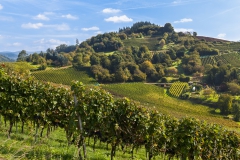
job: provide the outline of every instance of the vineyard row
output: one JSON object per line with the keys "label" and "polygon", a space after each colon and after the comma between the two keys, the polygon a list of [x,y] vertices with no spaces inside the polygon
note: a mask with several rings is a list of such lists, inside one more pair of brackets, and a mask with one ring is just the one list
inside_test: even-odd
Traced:
{"label": "vineyard row", "polygon": [[149,110],[133,102],[126,98],[114,100],[112,95],[98,87],[88,88],[80,82],[76,82],[72,84],[71,90],[61,87],[56,88],[47,83],[36,81],[31,77],[23,77],[19,75],[8,75],[0,68],[0,113],[9,124],[8,136],[10,137],[12,129],[14,123],[22,123],[23,127],[27,121],[30,121],[38,127],[48,128],[52,126],[57,126],[63,128],[66,132],[69,141],[76,139],[76,146],[82,148],[83,154],[79,152],[79,156],[86,158],[85,141],[84,137],[88,136],[105,142],[111,144],[111,160],[115,155],[117,146],[132,146],[132,155],[134,154],[133,150],[140,147],[145,147],[149,160],[160,154],[164,154],[170,157],[181,157],[181,159],[239,159],[239,147],[240,141],[238,133],[227,130],[218,125],[210,125],[192,118],[185,118],[178,120],[174,119],[162,114],[155,110]]}

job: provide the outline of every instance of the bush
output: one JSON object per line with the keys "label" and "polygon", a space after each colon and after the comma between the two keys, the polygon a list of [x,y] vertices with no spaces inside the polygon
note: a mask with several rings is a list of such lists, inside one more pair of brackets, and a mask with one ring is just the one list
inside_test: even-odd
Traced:
{"label": "bush", "polygon": [[168,83],[168,81],[166,77],[162,77],[164,78],[161,78],[161,83]]}
{"label": "bush", "polygon": [[190,77],[180,77],[179,80],[181,82],[189,82],[190,81]]}
{"label": "bush", "polygon": [[222,94],[219,98],[218,103],[219,109],[221,110],[221,114],[226,115],[227,115],[231,112],[232,108],[232,99],[233,99],[231,95],[226,94]]}
{"label": "bush", "polygon": [[39,70],[45,70],[47,68],[47,64],[45,63],[41,65],[38,69]]}

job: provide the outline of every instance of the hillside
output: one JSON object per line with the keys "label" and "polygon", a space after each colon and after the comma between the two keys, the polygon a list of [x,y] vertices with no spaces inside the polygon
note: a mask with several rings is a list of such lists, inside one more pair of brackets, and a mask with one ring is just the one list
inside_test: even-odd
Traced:
{"label": "hillside", "polygon": [[0,62],[12,62],[15,61],[5,56],[0,54]]}
{"label": "hillside", "polygon": [[1,55],[8,57],[11,59],[16,60],[19,53],[19,51],[12,52],[8,51],[1,51],[0,54]]}
{"label": "hillside", "polygon": [[[239,159],[238,149],[240,141],[239,137],[240,105],[239,97],[240,93],[240,79],[238,67],[240,63],[239,42],[230,42],[207,37],[196,36],[197,33],[189,33],[175,32],[173,27],[168,23],[161,27],[147,22],[139,22],[130,27],[121,29],[117,32],[104,33],[90,38],[77,45],[68,46],[63,44],[53,49],[49,49],[45,52],[28,54],[23,49],[18,56],[20,62],[0,64],[1,81],[0,94],[1,103],[0,108],[0,124],[7,123],[0,126],[0,139],[3,143],[0,147],[0,158],[13,159],[74,159],[84,157],[80,152],[86,150],[88,154],[88,159],[103,159],[146,159],[167,159],[174,158],[189,159],[196,154],[203,159],[225,156],[228,159]],[[82,118],[82,128],[76,122]],[[192,139],[197,147],[193,147]],[[109,144],[111,150],[107,149]]]}

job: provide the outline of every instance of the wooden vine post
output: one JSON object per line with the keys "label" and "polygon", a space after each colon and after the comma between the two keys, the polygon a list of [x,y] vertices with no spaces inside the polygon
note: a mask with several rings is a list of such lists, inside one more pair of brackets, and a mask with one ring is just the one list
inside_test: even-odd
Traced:
{"label": "wooden vine post", "polygon": [[[81,93],[83,88],[84,89],[82,82],[76,82],[76,84],[75,82],[73,86],[72,84],[72,91],[74,91],[74,103],[75,111],[77,111],[78,125],[80,133],[79,138],[79,142],[78,146],[79,148],[78,152],[81,160],[82,158],[80,152],[80,146],[82,143],[83,149],[84,159],[88,158],[87,157],[86,148],[85,142],[85,138],[83,134],[84,134],[83,129],[81,117],[77,108],[78,102],[76,94],[78,95],[80,91]],[[83,94],[79,95],[82,96],[82,95]]]}

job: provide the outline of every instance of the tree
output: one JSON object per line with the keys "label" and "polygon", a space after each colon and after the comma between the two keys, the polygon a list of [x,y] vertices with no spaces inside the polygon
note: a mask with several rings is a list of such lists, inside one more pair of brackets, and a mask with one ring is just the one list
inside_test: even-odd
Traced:
{"label": "tree", "polygon": [[166,71],[167,74],[172,76],[177,74],[178,72],[177,68],[173,67],[169,67],[171,68],[167,68]]}
{"label": "tree", "polygon": [[197,36],[197,32],[193,32],[193,36],[196,37]]}
{"label": "tree", "polygon": [[160,47],[163,48],[163,47],[166,43],[164,39],[161,39],[159,42]]}
{"label": "tree", "polygon": [[147,76],[146,75],[146,74],[142,72],[138,69],[137,68],[134,72],[133,78],[135,82],[136,81],[142,82],[140,81],[145,81]]}
{"label": "tree", "polygon": [[26,50],[22,50],[18,55],[17,61],[25,61],[27,56]]}
{"label": "tree", "polygon": [[80,45],[79,44],[79,40],[77,38],[76,40],[76,46]]}
{"label": "tree", "polygon": [[140,52],[143,53],[148,53],[149,51],[148,47],[146,45],[142,45],[139,49]]}
{"label": "tree", "polygon": [[233,111],[233,119],[238,122],[240,121],[240,106],[238,102],[235,102],[233,105],[232,109],[233,109],[232,113]]}
{"label": "tree", "polygon": [[239,95],[240,93],[240,86],[237,84],[233,82],[229,83],[227,83],[228,88],[232,95]]}
{"label": "tree", "polygon": [[115,76],[115,81],[118,82],[124,82],[128,80],[128,77],[125,73],[122,68],[120,68],[116,71]]}
{"label": "tree", "polygon": [[169,55],[172,60],[175,60],[176,58],[176,54],[175,49],[174,51],[171,47],[166,53]]}
{"label": "tree", "polygon": [[108,56],[105,56],[101,57],[101,63],[102,67],[109,69],[110,69],[111,65],[111,61],[109,60]]}
{"label": "tree", "polygon": [[156,72],[156,71],[153,65],[150,61],[145,61],[141,64],[140,65],[140,69],[149,76],[153,73]]}
{"label": "tree", "polygon": [[90,57],[90,61],[91,65],[99,65],[101,60],[100,59],[97,55],[93,55]]}
{"label": "tree", "polygon": [[127,35],[125,33],[121,33],[118,35],[121,40],[123,40],[127,39]]}
{"label": "tree", "polygon": [[219,98],[218,103],[219,108],[221,112],[221,114],[226,115],[227,115],[231,112],[232,108],[232,99],[233,99],[231,95],[226,94],[222,94]]}
{"label": "tree", "polygon": [[166,23],[164,26],[164,32],[168,32],[171,33],[175,30],[174,29],[171,24],[172,23]]}

